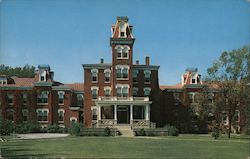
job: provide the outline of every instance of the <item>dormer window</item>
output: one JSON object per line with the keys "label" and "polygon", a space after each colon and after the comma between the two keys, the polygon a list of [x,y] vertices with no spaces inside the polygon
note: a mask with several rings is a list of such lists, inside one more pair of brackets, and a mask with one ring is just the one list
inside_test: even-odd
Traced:
{"label": "dormer window", "polygon": [[46,71],[42,71],[40,74],[40,82],[46,82]]}
{"label": "dormer window", "polygon": [[192,84],[193,84],[197,83],[195,82],[195,78],[192,78]]}
{"label": "dormer window", "polygon": [[124,23],[121,23],[120,26],[120,37],[126,37],[126,27]]}

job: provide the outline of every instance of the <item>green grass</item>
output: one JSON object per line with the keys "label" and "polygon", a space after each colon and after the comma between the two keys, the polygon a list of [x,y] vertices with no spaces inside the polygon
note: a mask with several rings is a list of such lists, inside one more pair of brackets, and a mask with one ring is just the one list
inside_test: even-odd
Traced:
{"label": "green grass", "polygon": [[214,140],[213,138],[204,136],[180,136],[178,137],[156,137],[144,138],[136,137],[132,138],[114,137],[71,137],[52,139],[41,139],[31,140],[9,139],[9,142],[0,143],[0,147],[2,151],[2,157],[24,158],[27,157],[46,157],[87,158],[158,158],[181,159],[187,158],[208,159],[246,159],[249,155],[249,139],[244,139],[238,138],[230,139],[222,138],[218,140]]}

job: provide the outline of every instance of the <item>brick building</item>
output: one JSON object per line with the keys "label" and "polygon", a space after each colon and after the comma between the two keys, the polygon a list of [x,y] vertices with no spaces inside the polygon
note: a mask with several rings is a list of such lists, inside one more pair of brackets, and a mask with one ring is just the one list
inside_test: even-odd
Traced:
{"label": "brick building", "polygon": [[132,34],[133,27],[129,25],[127,17],[117,17],[117,21],[111,28],[111,33],[110,44],[112,52],[112,59],[111,63],[105,63],[102,58],[98,64],[83,64],[84,72],[84,122],[87,127],[100,127],[113,126],[121,124],[125,124],[133,126],[148,127],[150,126],[150,104],[152,103],[149,99],[150,92],[154,89],[158,88],[158,72],[159,66],[154,65],[150,65],[150,57],[145,57],[145,64],[139,64],[139,60],[133,63],[133,47],[135,39]]}
{"label": "brick building", "polygon": [[26,78],[10,77],[2,75],[0,77],[0,113],[2,117],[10,120],[15,123],[19,123],[34,122],[39,123],[41,127],[46,127],[52,124],[57,124],[62,127],[69,127],[71,122],[83,121],[83,84],[63,84],[59,82],[53,80],[54,73],[50,70],[50,65],[39,65],[34,78]]}

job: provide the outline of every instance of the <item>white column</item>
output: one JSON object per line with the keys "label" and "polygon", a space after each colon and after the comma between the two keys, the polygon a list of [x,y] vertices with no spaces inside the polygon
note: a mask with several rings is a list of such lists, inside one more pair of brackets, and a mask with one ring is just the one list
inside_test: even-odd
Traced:
{"label": "white column", "polygon": [[102,120],[101,119],[101,106],[97,106],[98,116],[98,121]]}
{"label": "white column", "polygon": [[133,105],[130,105],[130,124],[133,124]]}
{"label": "white column", "polygon": [[117,122],[117,105],[114,105],[114,121],[116,125]]}
{"label": "white column", "polygon": [[145,120],[149,120],[149,105],[145,105]]}

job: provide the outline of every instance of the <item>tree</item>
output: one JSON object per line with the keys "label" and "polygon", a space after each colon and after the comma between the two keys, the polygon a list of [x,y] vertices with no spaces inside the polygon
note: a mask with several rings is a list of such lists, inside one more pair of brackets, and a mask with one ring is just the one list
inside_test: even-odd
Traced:
{"label": "tree", "polygon": [[213,63],[212,67],[208,68],[207,73],[208,71],[208,80],[212,83],[217,85],[219,90],[215,99],[215,105],[218,111],[219,110],[227,112],[228,118],[228,137],[229,139],[236,109],[241,109],[246,106],[247,93],[246,90],[247,86],[247,82],[250,76],[249,73],[249,67],[250,61],[249,48],[245,46],[242,48],[228,52],[223,52],[218,60]]}
{"label": "tree", "polygon": [[26,65],[23,67],[17,67],[13,68],[9,66],[4,66],[6,65],[2,64],[0,66],[0,75],[4,75],[13,76],[22,77],[31,78],[35,76],[35,68],[34,66]]}

